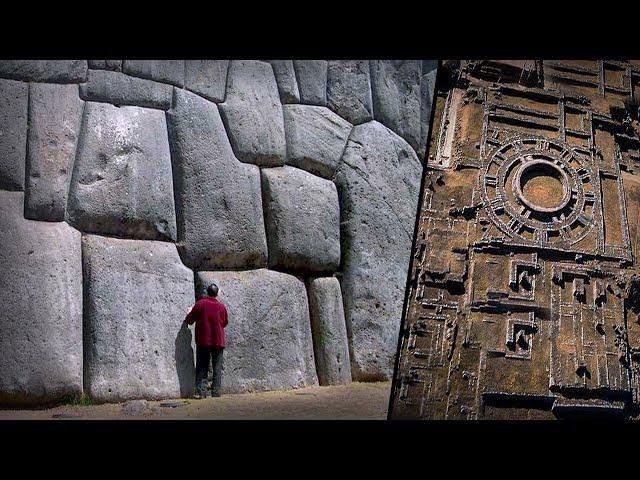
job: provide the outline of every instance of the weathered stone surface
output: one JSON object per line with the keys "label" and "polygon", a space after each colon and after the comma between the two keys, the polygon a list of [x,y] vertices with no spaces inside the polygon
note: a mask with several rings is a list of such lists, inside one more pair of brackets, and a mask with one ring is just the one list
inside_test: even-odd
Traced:
{"label": "weathered stone surface", "polygon": [[183,87],[185,79],[185,60],[123,60],[123,72],[135,76]]}
{"label": "weathered stone surface", "polygon": [[403,138],[417,151],[420,145],[421,121],[420,111],[421,99],[420,85],[422,62],[418,60],[371,60],[370,65],[372,96],[375,119],[383,124]]}
{"label": "weathered stone surface", "polygon": [[84,102],[78,97],[78,85],[68,85],[36,83],[30,85],[29,104],[29,120],[28,143],[26,166],[25,205],[24,211],[25,217],[35,220],[56,221],[64,221],[70,178],[74,162],[80,129]]}
{"label": "weathered stone surface", "polygon": [[229,60],[186,60],[186,73],[185,84],[186,88],[214,102],[220,102],[224,101]]}
{"label": "weathered stone surface", "polygon": [[76,83],[85,81],[87,70],[87,60],[0,60],[0,77],[33,82],[66,83]]}
{"label": "weathered stone surface", "polygon": [[84,353],[85,391],[95,401],[120,401],[139,398],[154,399],[192,395],[194,383],[194,358],[191,332],[182,324],[187,310],[195,301],[193,273],[183,265],[173,244],[163,242],[127,240],[89,235],[84,235],[82,241],[84,296]]}
{"label": "weathered stone surface", "polygon": [[197,272],[196,277],[196,286],[200,296],[211,282],[215,282],[220,288],[219,298],[228,308],[229,323],[225,330],[226,345],[225,349],[222,386],[225,393],[234,393],[292,388],[318,384],[315,367],[307,298],[304,283],[291,275],[264,269],[238,272]]}
{"label": "weathered stone surface", "polygon": [[266,266],[267,252],[262,206],[259,167],[243,164],[236,159],[230,145],[216,105],[187,91],[175,90],[174,107],[167,114],[171,143],[178,228],[179,249],[185,264],[195,269],[252,268]]}
{"label": "weathered stone surface", "polygon": [[241,161],[262,166],[276,166],[284,164],[286,150],[282,107],[272,67],[268,62],[250,61],[230,61],[225,102],[220,105],[220,111],[236,156]]}
{"label": "weathered stone surface", "polygon": [[431,61],[423,61],[423,65],[421,81],[421,91],[420,124],[421,128],[418,155],[421,161],[424,161],[426,151],[426,147],[429,137],[429,132],[431,113],[434,95],[437,71],[437,60]]}
{"label": "weathered stone surface", "polygon": [[26,148],[28,104],[28,84],[11,80],[0,80],[0,189],[9,190],[24,190]]}
{"label": "weathered stone surface", "polygon": [[89,70],[86,84],[80,84],[80,96],[85,100],[110,103],[117,105],[129,105],[162,109],[170,109],[173,87],[170,85],[106,70]]}
{"label": "weathered stone surface", "polygon": [[173,198],[172,172],[165,116],[163,111],[130,106],[118,108],[110,104],[87,102],[83,121],[82,134],[70,187],[67,216],[69,223],[82,231],[142,239],[155,239],[176,240],[176,225]]}
{"label": "weathered stone surface", "polygon": [[373,107],[371,91],[369,64],[367,60],[333,60],[328,62],[327,77],[327,98],[328,106],[339,115],[353,124],[359,124],[373,119]]}
{"label": "weathered stone surface", "polygon": [[300,96],[300,101],[305,104],[327,106],[327,60],[294,60],[294,65]]}
{"label": "weathered stone surface", "polygon": [[121,72],[122,70],[122,66],[123,60],[89,60],[88,65],[89,69],[103,70],[107,70]]}
{"label": "weathered stone surface", "polygon": [[335,271],[340,264],[340,212],[336,187],[332,181],[320,178],[305,171],[291,167],[262,169],[262,181],[265,222],[269,252],[269,265],[281,269],[312,272]]}
{"label": "weathered stone surface", "polygon": [[337,385],[351,383],[351,370],[349,356],[349,351],[341,290],[339,282],[335,277],[325,277],[310,280],[307,285],[316,367],[320,385]]}
{"label": "weathered stone surface", "polygon": [[421,175],[421,165],[414,151],[405,141],[378,122],[374,121],[354,127],[336,175],[341,207],[343,266],[342,286],[346,321],[352,350],[351,363],[354,380],[389,379],[392,374],[411,248]]}
{"label": "weathered stone surface", "polygon": [[287,148],[287,156],[286,163],[306,170],[326,178],[332,178],[338,165],[348,137],[352,127],[350,123],[324,107],[304,105],[283,105]]}
{"label": "weathered stone surface", "polygon": [[298,103],[300,100],[300,96],[293,63],[293,60],[270,60],[274,72],[281,101],[283,104],[288,103]]}
{"label": "weathered stone surface", "polygon": [[0,315],[0,404],[32,405],[56,402],[66,395],[81,395],[83,390],[82,303],[82,283],[80,233],[64,223],[37,222],[23,219],[23,192],[0,192],[0,293],[1,308]]}

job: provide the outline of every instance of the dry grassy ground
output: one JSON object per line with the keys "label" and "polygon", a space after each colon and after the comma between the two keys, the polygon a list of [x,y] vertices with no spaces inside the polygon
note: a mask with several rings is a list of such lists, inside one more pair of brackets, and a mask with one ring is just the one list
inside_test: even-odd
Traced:
{"label": "dry grassy ground", "polygon": [[[337,419],[341,420],[362,419],[386,419],[390,388],[390,382],[371,383],[356,383],[350,385],[329,387],[311,387],[295,390],[229,395],[217,398],[164,401],[136,402],[125,404],[110,404],[83,406],[77,405],[66,405],[48,409],[36,410],[0,410],[0,420],[23,419],[121,419],[179,419],[208,420],[212,419],[239,420],[250,420]],[[167,405],[180,405],[173,408]]]}

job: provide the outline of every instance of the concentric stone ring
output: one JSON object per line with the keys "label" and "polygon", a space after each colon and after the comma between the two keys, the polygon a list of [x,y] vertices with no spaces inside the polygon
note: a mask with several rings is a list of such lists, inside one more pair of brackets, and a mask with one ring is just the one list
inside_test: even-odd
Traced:
{"label": "concentric stone ring", "polygon": [[[550,161],[541,159],[522,163],[517,172],[514,181],[517,199],[532,210],[543,213],[552,213],[563,209],[570,202],[571,195],[570,180],[566,173],[556,165]],[[527,190],[526,186],[539,183],[542,188],[542,192],[536,192],[536,186]],[[558,186],[561,190],[561,196],[558,195]],[[554,188],[555,182],[558,185]]]}

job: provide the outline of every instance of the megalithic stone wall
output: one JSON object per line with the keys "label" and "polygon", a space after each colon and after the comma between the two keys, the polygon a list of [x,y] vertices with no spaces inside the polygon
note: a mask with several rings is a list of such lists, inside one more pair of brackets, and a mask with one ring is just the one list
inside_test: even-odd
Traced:
{"label": "megalithic stone wall", "polygon": [[0,60],[0,302],[0,404],[41,405],[84,393],[99,401],[187,396],[193,391],[194,347],[191,331],[181,325],[187,309],[211,280],[217,282],[230,314],[222,389],[229,393],[390,378],[393,366],[435,79],[435,61],[299,60],[68,60]]}

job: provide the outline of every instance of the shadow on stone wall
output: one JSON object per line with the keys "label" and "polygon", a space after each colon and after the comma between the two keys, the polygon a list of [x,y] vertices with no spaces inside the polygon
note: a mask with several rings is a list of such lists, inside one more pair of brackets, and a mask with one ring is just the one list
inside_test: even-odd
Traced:
{"label": "shadow on stone wall", "polygon": [[193,393],[195,385],[195,376],[194,353],[192,346],[192,334],[189,328],[183,323],[176,337],[175,344],[175,359],[176,367],[180,388],[180,397],[190,397]]}

